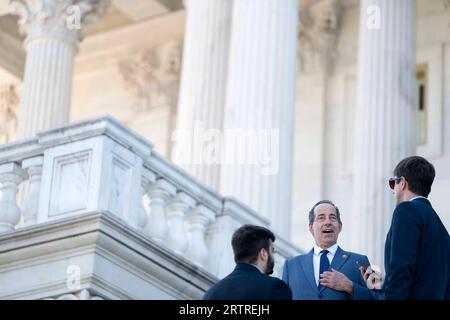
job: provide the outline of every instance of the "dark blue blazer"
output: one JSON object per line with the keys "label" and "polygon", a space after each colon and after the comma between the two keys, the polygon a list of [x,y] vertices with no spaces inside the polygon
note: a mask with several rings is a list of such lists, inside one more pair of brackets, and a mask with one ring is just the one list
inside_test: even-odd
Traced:
{"label": "dark blue blazer", "polygon": [[292,292],[292,296],[294,300],[350,300],[348,299],[367,300],[372,299],[372,295],[360,273],[357,261],[369,265],[368,257],[352,252],[344,251],[339,246],[331,263],[330,267],[344,274],[353,282],[354,288],[354,296],[352,297],[346,293],[337,291],[329,288],[323,287],[319,290],[315,280],[313,262],[313,250],[304,255],[297,256],[285,262],[283,273],[283,279],[289,286]]}
{"label": "dark blue blazer", "polygon": [[445,227],[427,199],[423,198],[418,198],[412,201],[401,202],[394,210],[391,226],[385,242],[385,263],[386,277],[383,288],[384,298],[389,300],[412,299],[450,299],[450,237]]}
{"label": "dark blue blazer", "polygon": [[203,297],[204,300],[291,300],[292,296],[289,288],[284,282],[277,278],[269,276],[260,272],[255,266],[248,264],[244,264],[238,263],[233,272],[218,282],[205,293]]}

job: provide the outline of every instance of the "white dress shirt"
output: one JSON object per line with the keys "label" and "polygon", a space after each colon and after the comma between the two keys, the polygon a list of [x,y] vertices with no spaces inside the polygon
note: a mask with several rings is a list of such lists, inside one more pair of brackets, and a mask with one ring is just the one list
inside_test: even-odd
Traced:
{"label": "white dress shirt", "polygon": [[[314,245],[313,258],[313,263],[315,280],[317,285],[319,284],[320,260],[320,258],[322,254],[320,252],[325,249],[323,249],[316,245]],[[339,245],[335,244],[327,249],[329,251],[327,255],[330,264],[330,266]]]}
{"label": "white dress shirt", "polygon": [[428,199],[426,197],[422,196],[417,196],[412,198],[408,201],[412,201],[416,199],[421,198]]}

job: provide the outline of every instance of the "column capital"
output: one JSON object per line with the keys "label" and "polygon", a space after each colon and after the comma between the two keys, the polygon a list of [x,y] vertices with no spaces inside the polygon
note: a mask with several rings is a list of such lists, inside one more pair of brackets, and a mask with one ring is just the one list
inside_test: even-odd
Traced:
{"label": "column capital", "polygon": [[200,204],[195,207],[192,212],[191,217],[191,221],[198,221],[202,223],[206,224],[215,220],[215,213],[210,209]]}
{"label": "column capital", "polygon": [[28,158],[22,161],[22,167],[23,169],[27,169],[36,166],[43,166],[44,157],[42,156],[35,156],[37,157]]}
{"label": "column capital", "polygon": [[172,184],[163,179],[158,179],[150,188],[148,192],[149,197],[153,202],[154,198],[157,198],[162,199],[164,202],[172,196],[176,194],[176,187]]}
{"label": "column capital", "polygon": [[195,206],[195,200],[184,192],[178,192],[173,198],[168,201],[167,206],[167,211],[169,215],[174,212],[179,211],[186,213]]}
{"label": "column capital", "polygon": [[2,182],[11,180],[17,183],[18,184],[22,181],[27,178],[27,174],[25,170],[21,168],[18,164],[14,163],[7,163],[0,165],[0,175]]}
{"label": "column capital", "polygon": [[110,0],[12,0],[10,4],[10,11],[19,16],[18,22],[21,34],[27,34],[26,43],[36,39],[56,39],[68,42],[75,46],[82,37],[82,27],[86,26],[95,22],[105,13],[110,3]]}
{"label": "column capital", "polygon": [[156,179],[156,174],[148,169],[147,168],[143,168],[141,179],[141,185],[145,192],[145,194],[148,190],[151,184],[155,183]]}

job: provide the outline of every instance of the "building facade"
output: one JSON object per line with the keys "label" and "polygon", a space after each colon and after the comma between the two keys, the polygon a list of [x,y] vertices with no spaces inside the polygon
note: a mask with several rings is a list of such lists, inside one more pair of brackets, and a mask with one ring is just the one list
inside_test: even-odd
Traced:
{"label": "building facade", "polygon": [[[0,140],[0,157],[3,167],[3,204],[10,203],[18,187],[19,223],[5,223],[4,232],[15,230],[25,243],[48,231],[48,236],[64,232],[64,223],[97,226],[96,232],[109,234],[121,226],[115,215],[150,238],[144,248],[154,247],[151,260],[168,259],[167,268],[138,270],[128,279],[145,272],[147,291],[164,298],[195,298],[217,278],[229,272],[233,261],[222,262],[215,252],[226,239],[239,224],[252,222],[273,227],[283,244],[279,262],[297,252],[309,250],[314,242],[308,230],[308,210],[320,199],[330,199],[340,208],[344,227],[338,242],[343,248],[367,254],[372,263],[382,266],[384,243],[394,204],[387,182],[397,161],[406,156],[418,153],[435,164],[437,175],[429,198],[446,226],[450,227],[450,215],[444,203],[450,189],[450,3],[445,0],[193,0],[75,0],[62,3],[51,0],[1,0],[0,7]],[[86,291],[69,292],[61,286],[51,292],[11,287],[5,297],[53,298],[57,297],[152,298],[131,288],[122,291],[103,286],[110,275],[101,268],[83,276]],[[59,157],[68,157],[71,149],[92,143],[92,154],[77,154],[74,169],[49,165]],[[114,160],[115,143],[133,152],[122,151],[121,171],[104,171],[95,157]],[[133,192],[151,199],[138,218],[130,215]],[[161,283],[153,281],[188,251],[189,260]],[[75,264],[89,265],[88,261],[122,261],[122,257],[98,258],[96,249]],[[35,222],[50,223],[59,214],[63,221],[49,229],[26,232]],[[98,166],[102,179],[76,173],[87,163]],[[57,182],[69,194],[77,194],[68,203],[54,190]],[[194,273],[197,285],[184,292],[180,284]],[[99,193],[92,198],[77,186],[95,184]],[[179,244],[187,241],[170,235],[183,234],[198,248],[193,250]],[[130,174],[129,194],[113,181],[125,181]],[[138,234],[126,234],[129,247],[136,245]],[[34,269],[25,266],[23,271],[8,276],[20,278]],[[5,233],[5,243],[14,244],[14,233]],[[67,254],[62,243],[58,243],[53,252]],[[104,253],[106,239],[101,246],[95,241],[90,244]],[[96,211],[110,211],[112,216],[94,216]],[[152,210],[152,193],[161,207]],[[143,216],[154,219],[148,228]],[[108,189],[99,182],[112,180]],[[85,204],[75,200],[80,197],[88,199]],[[21,257],[27,261],[33,258],[25,253]],[[199,256],[204,269],[197,269]],[[231,206],[226,199],[236,198]],[[64,279],[66,268],[58,279]]]}

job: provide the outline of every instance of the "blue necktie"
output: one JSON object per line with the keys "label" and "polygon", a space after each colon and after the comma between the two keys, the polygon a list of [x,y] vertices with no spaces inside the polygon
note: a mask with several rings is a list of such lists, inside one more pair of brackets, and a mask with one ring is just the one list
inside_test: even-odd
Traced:
{"label": "blue necktie", "polygon": [[[323,250],[319,253],[321,253],[320,262],[319,278],[320,280],[320,276],[323,272],[331,270],[330,269],[330,264],[327,255],[330,252],[327,250]],[[319,291],[321,290],[323,286],[322,286],[319,281],[318,287]]]}

